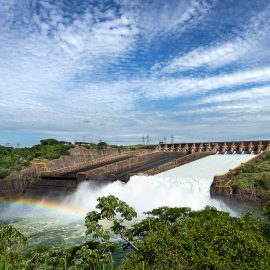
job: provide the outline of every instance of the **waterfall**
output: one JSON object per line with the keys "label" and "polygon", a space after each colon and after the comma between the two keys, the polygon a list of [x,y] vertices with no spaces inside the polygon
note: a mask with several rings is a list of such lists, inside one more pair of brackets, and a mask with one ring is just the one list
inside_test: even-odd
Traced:
{"label": "waterfall", "polygon": [[250,155],[245,154],[241,155],[212,155],[187,164],[153,176],[133,176],[128,183],[123,183],[119,181],[101,185],[94,181],[90,181],[82,183],[74,194],[66,198],[66,202],[73,205],[75,207],[79,207],[85,211],[94,209],[96,203],[96,199],[101,196],[106,196],[111,194],[126,202],[133,207],[140,213],[162,206],[179,207],[190,207],[195,210],[201,209],[208,205],[214,206],[221,210],[229,211],[234,214],[230,208],[221,202],[210,198],[209,191],[214,175],[224,173],[233,168],[250,159]]}

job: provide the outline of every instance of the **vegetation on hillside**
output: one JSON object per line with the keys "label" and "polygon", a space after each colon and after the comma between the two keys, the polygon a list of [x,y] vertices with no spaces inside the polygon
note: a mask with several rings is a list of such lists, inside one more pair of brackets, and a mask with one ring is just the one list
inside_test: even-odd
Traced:
{"label": "vegetation on hillside", "polygon": [[[56,159],[63,155],[67,155],[69,149],[76,146],[69,142],[63,141],[58,141],[55,139],[45,139],[40,141],[40,144],[36,145],[32,147],[18,148],[2,146],[0,144],[0,180],[12,173],[20,170],[30,165],[30,161],[34,159],[47,159],[49,160]],[[92,150],[111,149],[117,149],[136,150],[140,149],[149,148],[150,146],[137,145],[133,146],[125,146],[109,145],[105,142],[102,141],[97,144],[93,143],[84,144],[86,143],[76,143],[76,145],[82,145],[87,148]]]}
{"label": "vegetation on hillside", "polygon": [[67,155],[70,148],[75,147],[69,143],[61,141],[58,141],[54,139],[48,139],[46,140],[41,140],[39,145],[36,145],[32,147],[18,148],[0,146],[0,179],[1,179],[12,173],[20,170],[30,165],[30,161],[34,159],[49,159],[49,160],[58,158],[62,155]]}
{"label": "vegetation on hillside", "polygon": [[267,155],[261,160],[254,163],[251,163],[247,165],[239,172],[232,176],[233,185],[234,185],[240,188],[251,189],[266,190],[270,190],[270,155]]}
{"label": "vegetation on hillside", "polygon": [[[138,214],[124,202],[113,196],[99,198],[96,211],[89,212],[85,218],[86,234],[92,239],[83,246],[66,249],[36,249],[25,254],[21,251],[26,242],[25,236],[9,225],[4,225],[0,230],[0,269],[113,269],[126,270],[135,269],[153,270],[166,269],[170,270],[197,269],[270,269],[270,229],[269,225],[270,211],[269,204],[265,209],[265,218],[254,219],[250,212],[241,217],[232,217],[227,213],[219,211],[212,207],[208,207],[200,211],[193,211],[189,208],[172,208],[164,207],[152,210],[145,219],[137,223],[130,223]],[[117,267],[113,263],[112,255],[117,243],[113,242],[110,237],[112,232],[120,237],[131,251]],[[111,229],[104,229],[100,223],[103,219],[111,221]]]}

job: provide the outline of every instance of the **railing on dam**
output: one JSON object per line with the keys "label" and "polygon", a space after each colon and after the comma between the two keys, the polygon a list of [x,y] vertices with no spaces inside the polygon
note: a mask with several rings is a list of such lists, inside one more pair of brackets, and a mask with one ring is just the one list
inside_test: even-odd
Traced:
{"label": "railing on dam", "polygon": [[252,152],[256,153],[260,153],[270,146],[270,140],[265,140],[263,141],[242,141],[224,142],[220,142],[198,143],[178,143],[170,144],[160,143],[156,148],[157,151],[172,152],[192,153],[199,152],[219,152],[226,153],[224,152],[237,153],[247,152],[252,153]]}

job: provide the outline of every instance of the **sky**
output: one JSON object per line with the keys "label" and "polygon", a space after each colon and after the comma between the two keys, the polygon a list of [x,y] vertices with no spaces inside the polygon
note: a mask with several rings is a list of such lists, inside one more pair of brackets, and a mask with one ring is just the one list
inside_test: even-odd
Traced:
{"label": "sky", "polygon": [[175,142],[219,141],[269,139],[270,127],[270,1],[238,0],[114,0],[0,0],[0,144],[25,145],[32,145],[44,138],[54,138],[63,140],[96,142],[101,139],[112,144],[138,144],[143,136],[149,135],[151,143],[156,143],[165,136],[169,142],[172,134]]}

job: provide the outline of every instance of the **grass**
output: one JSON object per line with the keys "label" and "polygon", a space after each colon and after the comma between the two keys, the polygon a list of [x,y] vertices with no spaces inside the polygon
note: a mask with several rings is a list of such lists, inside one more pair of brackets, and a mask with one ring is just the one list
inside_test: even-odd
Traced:
{"label": "grass", "polygon": [[246,165],[241,171],[232,176],[232,180],[234,185],[240,188],[249,189],[266,190],[270,190],[270,154],[266,156],[261,160],[251,164]]}

